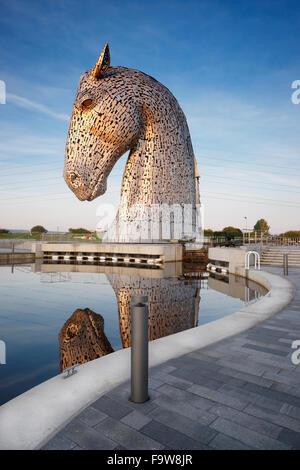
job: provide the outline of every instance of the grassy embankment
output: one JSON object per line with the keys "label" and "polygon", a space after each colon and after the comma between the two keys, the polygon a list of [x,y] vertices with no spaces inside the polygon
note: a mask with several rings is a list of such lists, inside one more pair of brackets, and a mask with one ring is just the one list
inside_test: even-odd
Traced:
{"label": "grassy embankment", "polygon": [[102,237],[98,235],[98,239],[95,235],[91,235],[90,240],[87,235],[78,233],[54,234],[31,234],[28,232],[24,233],[0,233],[0,239],[26,239],[52,241],[73,241],[71,240],[78,241],[100,241]]}

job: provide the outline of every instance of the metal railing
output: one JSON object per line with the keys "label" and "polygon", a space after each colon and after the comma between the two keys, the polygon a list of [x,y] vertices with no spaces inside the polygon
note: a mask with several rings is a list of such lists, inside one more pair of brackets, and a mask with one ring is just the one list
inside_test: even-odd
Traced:
{"label": "metal railing", "polygon": [[79,233],[73,233],[67,232],[69,233],[53,234],[48,233],[42,234],[41,233],[40,240],[40,241],[55,242],[81,242],[79,243],[86,242],[101,243],[102,241],[97,235],[93,233],[89,234]]}
{"label": "metal railing", "polygon": [[250,245],[273,246],[300,246],[300,238],[296,237],[289,237],[265,236],[261,238],[257,236],[248,236],[243,237],[237,237],[229,239],[225,237],[227,236],[221,237],[211,237],[207,243],[207,245],[211,246],[221,244],[244,245]]}
{"label": "metal railing", "polygon": [[260,270],[260,256],[258,252],[254,251],[248,251],[245,255],[245,269],[249,269],[250,267],[250,260],[252,254],[254,257],[254,269],[256,269]]}
{"label": "metal railing", "polygon": [[263,237],[262,239],[253,237],[249,237],[245,238],[244,244],[254,244],[254,245],[258,243],[264,246],[299,246],[300,248],[300,238],[296,237],[281,237],[272,236],[268,237]]}

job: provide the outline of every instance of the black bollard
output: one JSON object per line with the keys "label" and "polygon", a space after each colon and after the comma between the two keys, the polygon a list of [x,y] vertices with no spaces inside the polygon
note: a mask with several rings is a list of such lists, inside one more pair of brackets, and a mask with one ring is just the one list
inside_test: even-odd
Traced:
{"label": "black bollard", "polygon": [[131,393],[130,400],[135,403],[143,403],[149,399],[148,392],[148,304],[147,306],[148,298],[149,297],[137,295],[132,297],[131,306]]}

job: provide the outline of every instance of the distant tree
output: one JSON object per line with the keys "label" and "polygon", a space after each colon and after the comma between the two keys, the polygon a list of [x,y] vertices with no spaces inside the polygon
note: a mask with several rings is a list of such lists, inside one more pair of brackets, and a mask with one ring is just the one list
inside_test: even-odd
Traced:
{"label": "distant tree", "polygon": [[232,232],[230,233],[235,232],[241,234],[242,234],[242,231],[238,228],[231,226],[230,226],[223,228],[223,230],[221,231],[226,232]]}
{"label": "distant tree", "polygon": [[5,234],[9,233],[9,230],[5,229],[0,229],[0,234]]}
{"label": "distant tree", "polygon": [[279,237],[297,238],[300,238],[300,229],[299,231],[295,230],[290,230],[292,231],[288,231],[279,235],[281,236]]}
{"label": "distant tree", "polygon": [[269,233],[269,231],[270,227],[265,219],[259,219],[254,226],[254,231],[257,231],[262,232]]}
{"label": "distant tree", "polygon": [[31,232],[32,234],[35,233],[47,233],[47,231],[44,227],[40,225],[37,225],[31,228]]}
{"label": "distant tree", "polygon": [[92,232],[84,228],[69,228],[69,232],[75,234],[91,234]]}
{"label": "distant tree", "polygon": [[207,237],[212,237],[214,235],[214,231],[210,229],[205,229],[204,232],[204,236]]}

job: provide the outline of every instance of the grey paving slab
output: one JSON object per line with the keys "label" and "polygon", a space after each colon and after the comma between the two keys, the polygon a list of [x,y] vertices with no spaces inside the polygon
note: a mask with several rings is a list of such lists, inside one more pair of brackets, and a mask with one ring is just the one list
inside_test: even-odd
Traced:
{"label": "grey paving slab", "polygon": [[59,433],[44,445],[43,450],[70,450],[75,448],[76,447],[76,443],[66,438],[63,434]]}
{"label": "grey paving slab", "polygon": [[229,377],[238,378],[239,378],[247,382],[253,383],[257,383],[259,385],[267,387],[271,387],[273,383],[272,381],[266,378],[255,375],[249,374],[248,373],[233,369],[226,367],[225,369],[225,367],[221,369],[222,376],[223,375],[229,376],[225,382],[225,383],[232,379]]}
{"label": "grey paving slab", "polygon": [[77,418],[84,422],[86,424],[92,427],[99,423],[101,421],[105,419],[108,415],[99,410],[93,406],[91,406],[86,408],[83,412],[78,415]]}
{"label": "grey paving slab", "polygon": [[300,433],[297,433],[288,429],[283,429],[285,430],[282,430],[278,438],[281,441],[289,445],[292,445],[292,448],[295,449],[299,450],[300,448]]}
{"label": "grey paving slab", "polygon": [[233,399],[242,400],[248,403],[255,403],[266,408],[279,412],[284,402],[273,399],[273,400],[269,398],[264,396],[248,390],[244,387],[245,388],[240,388],[233,386],[228,383],[220,388],[219,392],[228,395]]}
{"label": "grey paving slab", "polygon": [[161,423],[153,420],[148,424],[141,429],[144,434],[158,441],[163,443],[168,449],[185,450],[198,450],[196,449],[204,450],[208,448],[208,447],[200,443],[180,432],[173,429],[172,428]]}
{"label": "grey paving slab", "polygon": [[175,371],[176,367],[172,366],[169,364],[163,364],[161,365],[156,367],[152,369],[153,373],[155,373],[155,371],[161,371],[159,372],[166,374],[170,374],[174,369]]}
{"label": "grey paving slab", "polygon": [[163,384],[164,382],[155,377],[156,378],[151,377],[148,382],[148,385],[149,389],[154,390],[155,390]]}
{"label": "grey paving slab", "polygon": [[246,349],[251,349],[253,350],[265,352],[272,355],[276,355],[284,357],[286,357],[288,353],[287,351],[277,350],[279,349],[274,349],[267,347],[256,345],[249,343],[247,343],[242,346],[242,347]]}
{"label": "grey paving slab", "polygon": [[152,420],[148,416],[143,414],[136,410],[134,410],[121,419],[121,422],[133,428],[138,430],[142,428],[144,426]]}
{"label": "grey paving slab", "polygon": [[135,430],[123,423],[112,418],[107,418],[106,420],[99,423],[95,428],[99,433],[104,434],[107,438],[111,438],[127,449],[131,449],[142,450],[146,449],[153,450],[159,450],[164,448],[164,445],[158,441],[145,435],[140,432]]}
{"label": "grey paving slab", "polygon": [[214,404],[211,399],[207,399],[203,397],[197,396],[195,394],[185,390],[177,389],[176,387],[166,384],[162,386],[158,389],[165,395],[175,400],[181,400],[191,404],[197,408],[206,410],[210,408]]}
{"label": "grey paving slab", "polygon": [[296,397],[293,396],[287,393],[281,392],[271,389],[267,389],[258,385],[254,384],[246,384],[244,388],[245,389],[266,397],[270,399],[271,400],[275,400],[279,401],[293,405],[297,407],[300,407],[300,398]]}
{"label": "grey paving slab", "polygon": [[248,361],[254,365],[254,364],[258,367],[262,367],[267,368],[267,366],[271,366],[275,372],[281,369],[291,370],[295,370],[295,366],[292,363],[288,357],[284,357],[272,356],[268,353],[260,351],[252,351],[250,357],[249,355]]}
{"label": "grey paving slab", "polygon": [[[209,449],[300,449],[300,367],[291,363],[291,344],[294,339],[300,339],[300,269],[290,269],[289,276],[297,288],[296,298],[283,311],[249,330],[208,347],[169,361],[150,370],[149,385],[150,400],[142,404],[136,404],[129,401],[130,385],[128,381],[107,393],[83,411],[45,445],[42,449],[117,449],[174,449],[178,450]],[[267,267],[267,271],[281,274],[281,268]]]}
{"label": "grey paving slab", "polygon": [[[281,355],[284,357],[288,355],[289,354],[291,350],[291,346],[290,342],[285,344],[277,340],[275,342],[269,343],[271,342],[266,342],[254,340],[247,341],[249,342],[243,344],[243,348],[245,348],[246,344],[255,345],[253,346],[263,347],[267,349],[262,352],[269,352],[272,354],[273,351],[277,351],[284,353],[285,353],[285,356]],[[275,356],[277,354],[274,352]],[[257,350],[259,350],[258,347]]]}
{"label": "grey paving slab", "polygon": [[103,433],[97,431],[93,428],[86,425],[83,422],[76,418],[70,423],[65,427],[62,433],[65,437],[73,441],[78,445],[83,448],[89,450],[111,450],[117,448],[117,443],[103,435]]}
{"label": "grey paving slab", "polygon": [[183,368],[187,370],[192,370],[190,371],[197,370],[207,368],[207,369],[216,371],[220,369],[220,366],[215,362],[210,363],[210,365],[200,359],[193,357],[190,355],[185,355],[187,356],[180,357],[176,359],[170,360],[170,364],[177,368]]}
{"label": "grey paving slab", "polygon": [[[186,388],[196,383],[197,384],[205,385],[205,382],[212,385],[208,388],[213,388],[217,389],[224,383],[229,379],[225,376],[224,378],[220,373],[214,371],[202,370],[193,370],[192,374],[193,382],[189,381],[189,386],[185,387]],[[172,375],[182,379],[187,380],[187,378],[191,378],[191,372],[182,368],[172,371]],[[173,384],[176,385],[176,383]]]}
{"label": "grey paving slab", "polygon": [[[167,384],[176,386],[176,387],[184,390],[190,387],[193,383],[193,381],[182,379],[177,376],[172,375],[172,371],[171,374],[166,374],[158,372],[154,375],[154,377],[159,379],[160,385]],[[191,378],[189,373],[189,378]]]}
{"label": "grey paving slab", "polygon": [[245,409],[244,412],[251,415],[261,418],[268,422],[270,422],[289,429],[294,431],[300,434],[300,421],[292,417],[279,412],[276,412],[253,404],[249,404]]}
{"label": "grey paving slab", "polygon": [[107,396],[104,396],[99,399],[93,403],[93,407],[110,416],[117,419],[121,419],[132,411],[130,407],[126,404],[122,403]]}
{"label": "grey paving slab", "polygon": [[227,359],[222,359],[218,361],[220,365],[253,375],[262,376],[266,371],[271,369],[275,373],[281,369],[278,367],[270,367],[267,364],[255,363],[255,361],[249,361],[242,360],[237,357],[238,353],[235,357],[231,357]]}
{"label": "grey paving slab", "polygon": [[185,416],[179,414],[173,410],[159,408],[150,413],[150,414],[153,419],[171,428],[176,430],[193,439],[203,444],[207,444],[215,437],[217,433],[211,428]]}
{"label": "grey paving slab", "polygon": [[210,442],[210,447],[217,450],[250,450],[255,449],[245,444],[238,440],[232,438],[227,435],[220,433],[218,433],[216,437]]}
{"label": "grey paving slab", "polygon": [[274,439],[268,437],[250,429],[223,418],[218,418],[212,425],[213,428],[218,431],[235,439],[239,440],[245,444],[258,449],[271,450],[283,450],[290,449],[292,446],[283,443]]}
{"label": "grey paving slab", "polygon": [[272,389],[273,387],[274,389],[273,385],[276,383],[280,384],[284,384],[290,388],[291,386],[300,384],[299,383],[299,379],[297,376],[294,371],[291,373],[286,373],[286,371],[281,371],[281,370],[276,373],[275,373],[271,371],[266,371],[262,377],[267,378],[273,381]]}
{"label": "grey paving slab", "polygon": [[220,403],[230,406],[236,409],[241,410],[245,408],[249,402],[249,400],[242,397],[239,399],[231,396],[225,393],[220,393],[222,392],[212,390],[206,387],[201,386],[195,384],[187,390],[203,398],[204,398]]}
{"label": "grey paving slab", "polygon": [[179,414],[203,424],[208,425],[216,419],[216,415],[210,412],[192,405],[196,402],[184,400],[175,400],[169,397],[161,396],[154,401],[157,406],[157,410],[166,409],[173,411]]}
{"label": "grey paving slab", "polygon": [[209,409],[209,413],[212,414],[217,417],[221,417],[225,418],[232,419],[232,417],[238,414],[240,412],[238,410],[225,405],[219,404],[215,404],[214,406]]}
{"label": "grey paving slab", "polygon": [[277,439],[279,435],[282,430],[282,427],[271,423],[259,418],[249,415],[243,412],[239,412],[234,414],[227,418],[236,423],[264,435],[268,436],[272,438]]}
{"label": "grey paving slab", "polygon": [[280,411],[282,413],[292,417],[296,419],[300,420],[300,408],[298,407],[293,406],[289,404],[285,403],[282,407]]}
{"label": "grey paving slab", "polygon": [[189,354],[189,356],[195,358],[195,359],[199,359],[203,361],[211,363],[211,362],[215,362],[217,359],[217,358],[209,356],[204,353],[204,350],[200,350],[202,351],[196,351]]}

